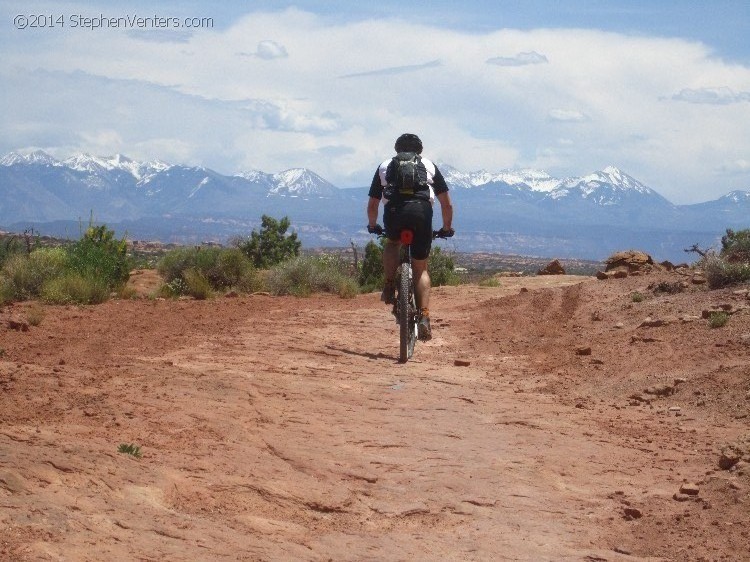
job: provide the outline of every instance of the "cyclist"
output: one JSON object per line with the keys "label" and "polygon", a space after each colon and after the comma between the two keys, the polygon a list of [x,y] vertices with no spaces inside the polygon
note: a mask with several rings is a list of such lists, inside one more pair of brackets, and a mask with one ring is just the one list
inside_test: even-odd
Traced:
{"label": "cyclist", "polygon": [[[436,165],[428,159],[420,156],[420,175],[424,173],[427,189],[414,191],[413,195],[407,198],[394,196],[392,201],[388,199],[393,181],[392,159],[385,160],[376,171],[370,188],[367,208],[368,232],[379,234],[384,230],[377,223],[380,200],[384,200],[383,220],[387,239],[383,254],[383,262],[385,274],[385,283],[380,300],[391,305],[395,298],[395,275],[399,264],[400,232],[401,228],[411,228],[414,232],[412,247],[412,268],[415,286],[416,303],[422,315],[418,328],[418,337],[424,341],[432,338],[429,315],[429,304],[431,283],[427,267],[432,240],[433,201],[437,198],[441,207],[442,220],[441,237],[451,237],[454,233],[452,228],[453,210],[446,182]],[[423,148],[422,142],[416,134],[405,133],[398,137],[394,146],[396,153],[414,153],[421,155]]]}

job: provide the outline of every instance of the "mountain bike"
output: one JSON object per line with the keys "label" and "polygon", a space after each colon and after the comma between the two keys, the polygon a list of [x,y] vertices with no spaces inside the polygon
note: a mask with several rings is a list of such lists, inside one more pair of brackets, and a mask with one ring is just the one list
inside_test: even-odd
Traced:
{"label": "mountain bike", "polygon": [[[401,245],[399,265],[396,272],[395,283],[396,294],[392,312],[399,326],[399,362],[404,363],[412,357],[417,339],[418,325],[421,319],[421,312],[416,304],[416,295],[412,267],[411,245],[414,237],[414,231],[405,227],[400,233],[400,241]],[[431,232],[433,239],[438,238],[446,239],[453,234],[440,230]],[[385,234],[381,232],[378,237],[385,238]]]}

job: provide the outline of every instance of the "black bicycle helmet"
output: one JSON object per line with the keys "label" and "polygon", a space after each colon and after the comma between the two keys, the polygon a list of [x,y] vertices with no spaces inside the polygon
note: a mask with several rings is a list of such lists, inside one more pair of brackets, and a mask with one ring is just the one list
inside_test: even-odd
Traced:
{"label": "black bicycle helmet", "polygon": [[412,152],[421,153],[423,149],[422,141],[420,139],[416,134],[406,133],[398,137],[394,147],[397,152]]}

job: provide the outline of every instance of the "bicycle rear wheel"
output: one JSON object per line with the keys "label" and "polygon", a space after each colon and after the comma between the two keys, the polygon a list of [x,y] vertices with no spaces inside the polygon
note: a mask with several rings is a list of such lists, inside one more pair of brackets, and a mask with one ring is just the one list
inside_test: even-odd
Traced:
{"label": "bicycle rear wheel", "polygon": [[406,362],[413,355],[416,339],[416,307],[415,302],[411,268],[407,262],[400,265],[399,278],[398,309],[398,319],[400,330],[400,362]]}

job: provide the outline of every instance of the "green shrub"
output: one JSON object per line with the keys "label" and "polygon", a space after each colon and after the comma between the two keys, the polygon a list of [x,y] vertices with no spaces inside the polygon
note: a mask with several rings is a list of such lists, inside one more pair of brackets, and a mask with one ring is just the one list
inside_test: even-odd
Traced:
{"label": "green shrub", "polygon": [[736,232],[731,229],[727,229],[725,234],[721,240],[722,245],[721,256],[723,259],[731,263],[739,263],[750,264],[750,229],[746,229]]}
{"label": "green shrub", "polygon": [[746,263],[732,263],[712,253],[706,256],[700,260],[699,265],[704,271],[709,288],[715,289],[749,281],[750,279],[750,264]]}
{"label": "green shrub", "polygon": [[69,262],[69,268],[83,277],[103,283],[108,289],[115,289],[125,284],[129,277],[130,268],[127,253],[127,245],[125,240],[116,240],[114,231],[109,229],[105,225],[97,226],[91,225],[86,231],[83,237],[68,248]]}
{"label": "green shrub", "polygon": [[645,300],[645,296],[641,293],[636,291],[631,294],[631,301],[635,303],[639,303],[644,301]]}
{"label": "green shrub", "polygon": [[42,286],[49,280],[62,275],[68,266],[68,255],[63,248],[40,248],[28,254],[16,254],[10,257],[3,267],[3,275],[5,279],[3,292],[12,300],[25,300],[39,296]]}
{"label": "green shrub", "polygon": [[495,277],[488,277],[490,278],[483,279],[479,281],[479,286],[482,287],[500,287],[501,285],[500,281]]}
{"label": "green shrub", "polygon": [[381,239],[379,243],[371,240],[365,247],[363,259],[360,268],[358,281],[364,292],[371,292],[382,288],[384,281],[383,254],[385,239]]}
{"label": "green shrub", "polygon": [[4,276],[0,272],[0,306],[13,301],[14,297],[14,290],[10,280]]}
{"label": "green shrub", "polygon": [[[248,292],[260,290],[261,282],[251,261],[239,248],[192,247],[190,248],[178,248],[167,253],[158,263],[157,270],[169,286],[165,290],[173,295],[190,294],[190,284],[187,277],[192,277],[194,283],[203,284],[196,277],[196,273],[207,281],[211,290],[222,290],[233,288]],[[201,288],[198,292],[204,292]]]}
{"label": "green shrub", "polygon": [[326,292],[340,295],[344,298],[351,298],[359,292],[356,281],[336,267],[332,267],[317,257],[308,256],[294,258],[278,265],[270,270],[266,281],[269,291],[276,295],[291,295],[303,297],[318,292]]}
{"label": "green shrub", "polygon": [[452,256],[444,252],[438,247],[433,247],[429,257],[428,267],[432,286],[436,287],[443,285],[456,285],[460,284],[460,277],[454,270],[455,266]]}
{"label": "green shrub", "polygon": [[260,231],[253,231],[248,239],[236,242],[239,248],[253,263],[258,268],[269,268],[299,255],[301,243],[297,238],[297,233],[286,234],[291,223],[287,217],[277,220],[267,215],[263,215]]}
{"label": "green shrub", "polygon": [[709,324],[711,328],[716,328],[723,327],[728,322],[729,318],[729,313],[722,311],[712,311],[709,317]]}
{"label": "green shrub", "polygon": [[198,300],[204,300],[210,297],[212,293],[212,285],[202,272],[196,269],[190,269],[184,272],[184,280],[187,286],[186,293]]}
{"label": "green shrub", "polygon": [[48,304],[98,304],[104,302],[109,298],[110,290],[101,280],[84,276],[76,272],[70,272],[46,281],[40,292],[41,299]]}
{"label": "green shrub", "polygon": [[18,237],[12,235],[5,237],[0,237],[0,269],[3,265],[10,257],[24,252],[24,245]]}
{"label": "green shrub", "polygon": [[36,326],[40,325],[43,320],[45,316],[45,312],[42,306],[36,303],[31,306],[27,312],[26,317],[28,324],[32,326]]}

